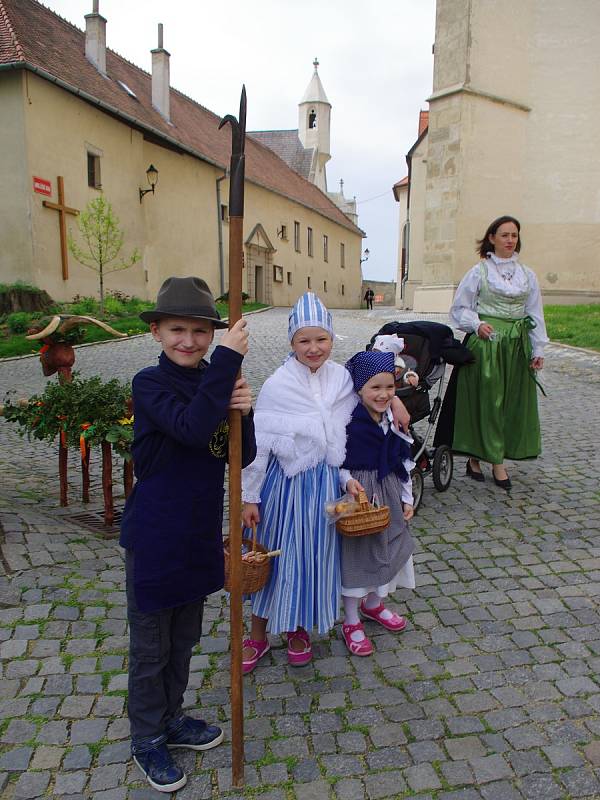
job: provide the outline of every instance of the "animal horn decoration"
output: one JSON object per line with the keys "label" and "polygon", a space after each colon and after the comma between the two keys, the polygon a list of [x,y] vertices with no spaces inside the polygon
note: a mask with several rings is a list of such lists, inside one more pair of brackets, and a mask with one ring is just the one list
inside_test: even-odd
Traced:
{"label": "animal horn decoration", "polygon": [[40,352],[40,359],[44,376],[48,377],[58,372],[62,380],[71,381],[71,370],[75,360],[75,353],[71,341],[65,337],[75,328],[86,326],[96,326],[113,336],[120,338],[126,337],[127,334],[116,330],[102,321],[92,317],[75,315],[55,315],[38,330],[34,328],[31,329],[25,339],[41,341],[43,345]]}
{"label": "animal horn decoration", "polygon": [[121,338],[126,337],[127,334],[116,330],[104,322],[89,316],[69,315],[55,315],[43,330],[29,334],[25,338],[31,340],[37,340],[42,339],[55,333],[64,334],[78,326],[93,325],[98,327],[116,337]]}

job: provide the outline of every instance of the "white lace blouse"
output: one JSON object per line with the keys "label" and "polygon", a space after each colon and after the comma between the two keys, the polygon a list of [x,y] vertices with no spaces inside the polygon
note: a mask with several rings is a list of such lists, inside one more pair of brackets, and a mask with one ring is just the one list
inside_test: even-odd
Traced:
{"label": "white lace blouse", "polygon": [[[498,258],[494,253],[489,253],[487,259],[489,284],[492,289],[508,297],[517,296],[529,287],[529,292],[525,305],[525,312],[536,322],[536,327],[529,331],[533,357],[543,357],[545,344],[549,341],[547,335],[543,312],[543,306],[540,288],[535,273],[520,263],[517,254],[508,259]],[[480,267],[479,263],[468,271],[457,288],[452,306],[449,313],[451,324],[463,331],[476,333],[481,322],[477,312],[477,300],[481,283]]]}

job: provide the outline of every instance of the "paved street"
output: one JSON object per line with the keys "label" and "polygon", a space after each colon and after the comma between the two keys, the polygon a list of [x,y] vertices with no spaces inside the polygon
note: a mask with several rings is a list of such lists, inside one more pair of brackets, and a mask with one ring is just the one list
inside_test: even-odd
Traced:
{"label": "paved street", "polygon": [[[394,594],[393,605],[410,619],[408,630],[397,637],[367,622],[376,649],[373,658],[350,658],[337,630],[316,640],[314,663],[302,669],[288,669],[284,643],[274,636],[272,651],[246,681],[246,791],[231,790],[229,734],[224,745],[203,754],[176,752],[190,779],[176,800],[257,799],[268,800],[379,800],[408,797],[423,800],[554,800],[600,797],[600,470],[597,449],[600,438],[600,356],[551,345],[542,379],[548,395],[540,400],[544,439],[544,455],[536,462],[508,464],[515,490],[508,496],[488,479],[482,487],[464,478],[464,459],[457,459],[450,491],[439,495],[428,478],[421,512],[415,519],[417,589]],[[0,571],[0,798],[18,800],[40,797],[105,800],[148,800],[164,796],[150,789],[130,761],[125,701],[127,637],[122,553],[114,540],[106,540],[73,518],[85,510],[79,502],[76,457],[70,465],[70,507],[58,509],[57,452],[42,443],[23,441],[9,424],[0,420]],[[211,596],[205,615],[205,635],[193,661],[186,704],[229,732],[228,615],[225,594]],[[157,358],[157,345],[148,336],[78,349],[76,366],[83,374],[126,379]],[[252,347],[244,370],[255,391],[287,353],[287,311],[275,309],[249,317]],[[411,317],[388,308],[372,311],[334,311],[337,340],[333,356],[341,362],[364,345],[385,320]],[[0,399],[9,388],[22,397],[44,389],[38,358],[0,362]],[[92,510],[100,509],[98,454],[93,454]]]}

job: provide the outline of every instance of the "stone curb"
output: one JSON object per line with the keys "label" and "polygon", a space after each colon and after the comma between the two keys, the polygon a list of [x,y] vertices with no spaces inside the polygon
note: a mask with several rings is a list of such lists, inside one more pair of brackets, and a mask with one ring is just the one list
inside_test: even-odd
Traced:
{"label": "stone curb", "polygon": [[[74,349],[91,347],[108,344],[115,344],[121,342],[128,341],[150,335],[149,333],[142,333],[124,337],[74,345]],[[39,358],[39,352],[36,353],[26,354],[18,356],[0,358],[0,364],[7,362],[24,360],[30,358]],[[268,305],[264,308],[246,312],[243,316],[248,316],[264,312],[274,307]],[[223,321],[227,321],[229,318],[223,318]]]}
{"label": "stone curb", "polygon": [[566,344],[561,342],[550,341],[549,344],[564,349],[584,354],[592,355],[596,356],[600,356],[600,350],[596,350],[588,348],[583,348],[571,345]]}

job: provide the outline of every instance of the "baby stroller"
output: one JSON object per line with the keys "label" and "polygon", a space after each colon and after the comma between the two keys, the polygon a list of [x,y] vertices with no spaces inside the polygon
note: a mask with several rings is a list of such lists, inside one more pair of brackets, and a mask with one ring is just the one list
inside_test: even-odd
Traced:
{"label": "baby stroller", "polygon": [[[447,444],[436,447],[429,446],[442,403],[445,383],[446,364],[468,363],[473,359],[470,351],[454,338],[452,331],[448,326],[433,322],[419,321],[402,323],[396,322],[387,323],[372,338],[366,349],[372,349],[376,336],[395,334],[404,339],[404,348],[401,355],[407,367],[417,373],[419,378],[418,385],[398,388],[395,393],[402,400],[410,415],[410,433],[414,440],[412,454],[416,465],[412,473],[414,508],[416,513],[422,501],[425,476],[431,474],[435,488],[442,493],[449,488],[453,473],[453,455]],[[414,428],[414,424],[427,418],[427,428],[419,433]],[[432,403],[429,393],[438,384]]]}

